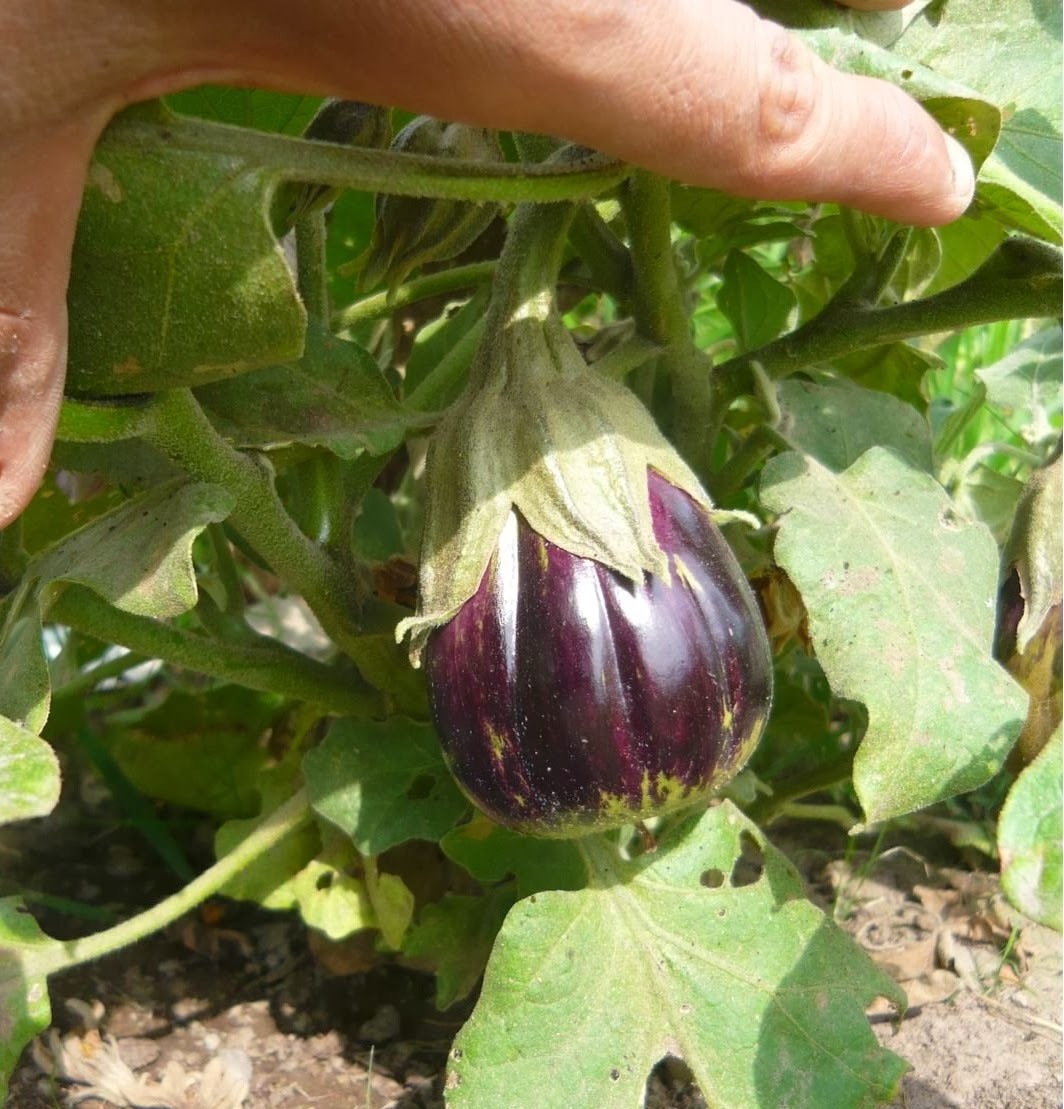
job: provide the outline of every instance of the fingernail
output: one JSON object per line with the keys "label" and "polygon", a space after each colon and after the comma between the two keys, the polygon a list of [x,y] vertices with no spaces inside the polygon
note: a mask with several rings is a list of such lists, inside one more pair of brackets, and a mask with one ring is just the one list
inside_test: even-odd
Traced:
{"label": "fingernail", "polygon": [[952,136],[946,133],[945,138],[953,175],[953,193],[959,199],[963,199],[965,208],[970,203],[974,195],[975,187],[975,175],[973,165],[965,148]]}

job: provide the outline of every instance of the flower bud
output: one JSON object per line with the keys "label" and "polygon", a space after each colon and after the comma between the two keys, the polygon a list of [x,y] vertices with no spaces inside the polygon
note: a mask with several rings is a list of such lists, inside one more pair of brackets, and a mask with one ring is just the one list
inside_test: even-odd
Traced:
{"label": "flower bud", "polygon": [[[498,204],[409,196],[381,195],[377,203],[377,219],[360,278],[360,286],[366,290],[382,284],[392,287],[403,281],[407,275],[426,264],[446,261],[460,254],[484,231],[499,212]],[[503,154],[494,131],[443,121],[420,115],[396,135],[391,147],[393,151],[447,158],[493,162],[502,161]]]}

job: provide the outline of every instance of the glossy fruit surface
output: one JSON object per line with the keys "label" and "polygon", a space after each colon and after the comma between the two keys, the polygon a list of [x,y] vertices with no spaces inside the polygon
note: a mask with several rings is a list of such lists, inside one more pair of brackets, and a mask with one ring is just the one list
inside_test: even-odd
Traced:
{"label": "glossy fruit surface", "polygon": [[610,828],[704,798],[743,766],[764,729],[771,701],[771,655],[759,611],[733,554],[704,508],[650,469],[648,483],[655,537],[669,559],[670,579],[647,575],[638,586],[597,562],[570,554],[533,531],[517,513],[511,514],[479,588],[455,617],[430,636],[424,654],[434,717],[452,772],[472,801],[498,822],[535,835],[569,836]]}

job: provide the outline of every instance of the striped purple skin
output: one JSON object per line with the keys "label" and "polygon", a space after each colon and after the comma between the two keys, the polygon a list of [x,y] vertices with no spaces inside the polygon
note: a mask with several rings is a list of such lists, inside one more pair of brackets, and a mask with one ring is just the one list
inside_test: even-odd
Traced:
{"label": "striped purple skin", "polygon": [[671,583],[649,575],[638,587],[599,563],[570,554],[539,536],[518,516],[512,515],[478,590],[451,621],[433,633],[424,651],[433,715],[452,773],[473,802],[496,821],[534,835],[567,836],[599,831],[704,798],[740,768],[761,736],[771,701],[771,655],[760,613],[732,552],[702,507],[652,470],[647,475],[655,536],[670,560]]}

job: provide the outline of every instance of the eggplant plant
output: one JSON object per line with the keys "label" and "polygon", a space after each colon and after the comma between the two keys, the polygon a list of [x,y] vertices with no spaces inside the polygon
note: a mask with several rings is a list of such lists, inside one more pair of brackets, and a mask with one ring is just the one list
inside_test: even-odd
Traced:
{"label": "eggplant plant", "polygon": [[[198,90],[127,110],[102,136],[84,199],[71,275],[69,380],[52,467],[42,492],[0,540],[0,825],[63,817],[62,779],[101,778],[127,813],[196,814],[214,830],[215,863],[195,875],[165,819],[142,825],[183,885],[176,894],[103,930],[60,940],[40,928],[32,889],[0,896],[0,1091],[29,1042],[50,1023],[49,978],[147,936],[216,894],[295,913],[330,942],[372,936],[379,958],[434,970],[441,1009],[477,997],[450,1053],[444,1090],[451,1106],[640,1106],[652,1068],[668,1055],[682,1057],[709,1104],[863,1107],[894,1097],[907,1065],[874,1038],[865,1011],[878,996],[903,1011],[905,995],[806,894],[795,866],[770,842],[775,823],[830,815],[858,837],[988,789],[1003,798],[997,835],[1003,886],[1023,913],[1061,925],[1059,440],[1061,432],[1059,27],[1017,0],[1006,37],[977,0],[950,0],[899,23],[890,14],[837,17],[796,4],[792,22],[833,65],[898,81],[966,145],[981,175],[971,211],[943,230],[904,228],[832,205],[750,201],[678,184],[539,136],[471,134],[448,122],[258,91]],[[443,884],[430,896],[393,849],[421,844]],[[1033,81],[1008,61],[1015,42],[1030,52]]]}

